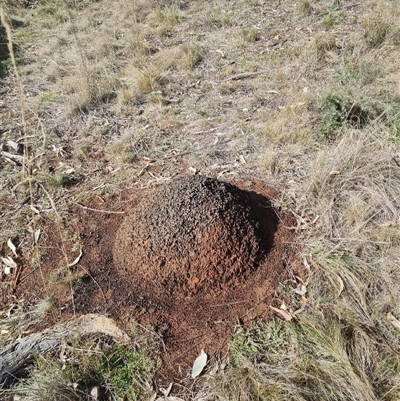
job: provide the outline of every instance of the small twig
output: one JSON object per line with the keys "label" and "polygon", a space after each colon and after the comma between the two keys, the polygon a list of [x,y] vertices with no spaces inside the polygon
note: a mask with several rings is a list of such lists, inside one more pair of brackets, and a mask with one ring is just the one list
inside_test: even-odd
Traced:
{"label": "small twig", "polygon": [[84,209],[92,211],[104,213],[111,214],[123,214],[126,212],[122,211],[113,211],[97,209],[92,208],[88,207],[85,206],[77,202],[76,203],[77,205]]}
{"label": "small twig", "polygon": [[18,155],[13,154],[5,151],[2,151],[1,153],[5,159],[9,162],[11,162],[18,165],[22,165],[24,162],[24,156]]}
{"label": "small twig", "polygon": [[193,135],[207,134],[212,133],[218,130],[218,127],[214,127],[216,128],[212,128],[208,130],[198,131],[193,133]]}
{"label": "small twig", "polygon": [[346,5],[338,6],[335,10],[335,11],[343,9],[349,9],[362,5],[362,3],[356,3],[354,4]]}
{"label": "small twig", "polygon": [[23,266],[20,263],[17,267],[15,274],[14,281],[13,279],[12,289],[15,290],[19,282],[19,278],[20,278]]}
{"label": "small twig", "polygon": [[227,81],[234,80],[238,80],[247,78],[258,75],[263,74],[270,72],[269,70],[260,70],[262,71],[250,72],[237,74],[230,77],[224,80],[225,82]]}
{"label": "small twig", "polygon": [[23,283],[26,279],[36,271],[42,267],[39,265],[36,267],[20,279],[19,284]]}
{"label": "small twig", "polygon": [[[19,182],[13,187],[11,189],[12,193],[13,192],[20,186],[33,179],[30,177],[27,178]],[[30,196],[29,198],[26,199],[29,200],[30,200]],[[23,201],[26,202],[26,201],[27,200]]]}
{"label": "small twig", "polygon": [[[337,11],[345,9],[349,9],[357,7],[363,4],[361,3],[357,3],[353,4],[347,5],[342,5],[335,8],[333,11]],[[328,12],[325,12],[318,14],[318,17],[322,17],[331,13],[331,11],[326,11]]]}
{"label": "small twig", "polygon": [[14,141],[18,143],[21,141],[24,140],[31,138],[35,138],[35,135],[27,135],[29,136],[24,136],[19,138]]}
{"label": "small twig", "polygon": [[150,162],[145,165],[147,166],[145,166],[139,171],[138,176],[139,177],[141,177],[147,169],[147,168],[153,164],[154,163],[150,163]]}

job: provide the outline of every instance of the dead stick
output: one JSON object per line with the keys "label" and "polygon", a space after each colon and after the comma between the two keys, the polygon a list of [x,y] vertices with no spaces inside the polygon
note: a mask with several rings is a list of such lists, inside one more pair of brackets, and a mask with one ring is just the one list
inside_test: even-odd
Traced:
{"label": "dead stick", "polygon": [[84,209],[92,211],[104,213],[117,214],[123,214],[126,212],[120,211],[113,211],[97,209],[92,208],[88,207],[85,206],[77,202],[76,203],[77,205]]}

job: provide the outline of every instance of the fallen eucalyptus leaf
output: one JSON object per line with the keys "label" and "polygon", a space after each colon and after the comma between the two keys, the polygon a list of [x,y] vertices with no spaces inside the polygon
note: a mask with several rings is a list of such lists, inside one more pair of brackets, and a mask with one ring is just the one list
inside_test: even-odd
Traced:
{"label": "fallen eucalyptus leaf", "polygon": [[171,382],[167,389],[160,389],[164,395],[164,397],[168,397],[170,393],[173,386],[173,383]]}
{"label": "fallen eucalyptus leaf", "polygon": [[194,379],[200,375],[204,369],[207,363],[208,359],[208,357],[204,350],[201,350],[201,352],[199,356],[195,359],[192,369],[192,373],[191,375],[193,379]]}
{"label": "fallen eucalyptus leaf", "polygon": [[34,242],[35,245],[37,243],[41,234],[41,230],[39,227],[38,229],[34,231],[29,225],[28,230],[33,236]]}
{"label": "fallen eucalyptus leaf", "polygon": [[241,164],[246,164],[247,163],[243,155],[239,155],[239,160]]}
{"label": "fallen eucalyptus leaf", "polygon": [[344,289],[344,284],[343,280],[340,275],[336,276],[338,277],[339,285],[340,286],[337,297],[339,297],[342,293]]}
{"label": "fallen eucalyptus leaf", "polygon": [[291,321],[293,318],[293,316],[289,313],[283,310],[276,308],[272,306],[270,306],[271,309],[277,313],[287,321]]}
{"label": "fallen eucalyptus leaf", "polygon": [[61,345],[60,353],[59,354],[59,358],[62,363],[65,364],[67,360],[67,357],[65,353],[66,348],[66,344],[64,341]]}
{"label": "fallen eucalyptus leaf", "polygon": [[8,246],[16,257],[18,257],[18,255],[16,251],[16,248],[11,239],[8,239],[7,244]]}
{"label": "fallen eucalyptus leaf", "polygon": [[387,320],[395,327],[400,330],[400,322],[392,313],[388,312],[386,318],[387,316]]}
{"label": "fallen eucalyptus leaf", "polygon": [[311,273],[311,269],[310,265],[305,257],[303,260],[303,264],[307,270],[309,274]]}
{"label": "fallen eucalyptus leaf", "polygon": [[17,265],[11,257],[6,257],[8,258],[1,257],[1,261],[7,266],[13,268],[17,268]]}
{"label": "fallen eucalyptus leaf", "polygon": [[40,237],[41,232],[40,228],[38,229],[34,232],[34,243],[36,244],[38,241]]}
{"label": "fallen eucalyptus leaf", "polygon": [[68,264],[68,267],[72,267],[76,265],[80,260],[82,256],[83,253],[81,248],[80,253],[76,259],[71,263]]}
{"label": "fallen eucalyptus leaf", "polygon": [[99,387],[96,386],[92,388],[90,392],[91,399],[94,401],[97,401],[99,398]]}

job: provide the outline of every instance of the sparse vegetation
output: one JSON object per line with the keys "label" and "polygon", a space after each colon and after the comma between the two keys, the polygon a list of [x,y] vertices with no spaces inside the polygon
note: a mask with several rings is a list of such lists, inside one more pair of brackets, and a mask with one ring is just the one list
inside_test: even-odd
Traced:
{"label": "sparse vegetation", "polygon": [[6,33],[3,27],[1,25],[0,28],[0,78],[4,77],[7,73],[8,72],[10,67],[11,67],[11,60],[7,43],[8,43]]}
{"label": "sparse vegetation", "polygon": [[[1,345],[35,327],[51,314],[53,320],[62,319],[65,304],[74,300],[74,289],[86,272],[68,268],[78,251],[70,246],[71,208],[84,199],[120,202],[124,191],[161,183],[175,175],[194,171],[226,179],[250,174],[262,178],[280,191],[273,205],[294,215],[306,278],[293,277],[283,284],[273,305],[292,317],[284,322],[279,314],[266,322],[254,320],[249,327],[238,324],[232,333],[227,364],[221,363],[215,375],[211,366],[199,385],[182,391],[184,399],[227,400],[358,401],[397,401],[400,397],[400,203],[400,98],[398,62],[400,55],[400,3],[388,0],[358,2],[312,1],[263,2],[246,0],[201,2],[142,0],[28,1],[4,0],[2,5],[12,37],[0,26],[0,154],[1,256],[14,258],[24,269],[19,282],[2,273],[0,277],[0,310],[7,311],[20,281],[43,269],[49,249],[62,248],[63,259],[43,280],[44,302],[27,292],[31,308],[18,307],[15,314],[1,314]],[[27,377],[0,391],[1,398],[15,393],[33,400],[89,399],[91,389],[98,388],[109,399],[142,400],[159,390],[149,383],[159,366],[137,347],[107,346],[100,348],[89,342],[68,346],[68,359],[62,363],[55,355],[38,356]],[[70,290],[70,300],[57,304],[51,292],[53,282]],[[17,230],[21,241],[15,257],[6,243]],[[7,43],[11,40],[17,56],[17,76]]]}
{"label": "sparse vegetation", "polygon": [[150,387],[148,382],[149,376],[155,367],[151,360],[134,349],[116,345],[111,345],[101,342],[97,344],[86,342],[67,346],[60,360],[55,355],[39,356],[36,360],[35,364],[31,367],[28,379],[22,382],[16,391],[9,391],[20,396],[39,401],[67,400],[82,400],[96,397],[105,399],[122,399],[128,401],[142,400],[149,393]]}
{"label": "sparse vegetation", "polygon": [[[396,384],[399,377],[397,343],[399,335],[387,319],[388,311],[397,310],[396,302],[392,297],[397,297],[389,288],[395,288],[399,273],[392,256],[399,253],[396,237],[382,237],[388,228],[388,221],[398,221],[398,211],[390,198],[400,177],[400,171],[396,169],[396,176],[386,182],[384,177],[392,171],[392,152],[390,136],[371,130],[367,132],[347,131],[328,153],[320,153],[315,162],[309,189],[303,199],[319,218],[319,222],[304,240],[308,254],[303,257],[312,264],[314,273],[310,276],[308,297],[299,299],[309,306],[298,315],[295,323],[268,322],[264,325],[256,325],[246,330],[239,328],[231,344],[232,357],[231,374],[219,376],[215,383],[222,398],[247,399],[333,400],[398,399],[399,390]],[[314,236],[320,230],[326,233],[326,238]]]}

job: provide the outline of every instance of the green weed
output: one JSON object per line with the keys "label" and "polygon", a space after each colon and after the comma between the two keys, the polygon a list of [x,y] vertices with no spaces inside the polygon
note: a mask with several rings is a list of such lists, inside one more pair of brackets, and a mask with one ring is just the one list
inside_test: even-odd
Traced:
{"label": "green weed", "polygon": [[4,77],[8,72],[11,67],[12,67],[11,60],[7,43],[8,42],[7,37],[5,30],[1,24],[0,26],[0,78]]}
{"label": "green weed", "polygon": [[59,22],[64,23],[68,21],[69,19],[69,14],[67,12],[63,11],[57,11],[59,12],[55,13],[55,19]]}
{"label": "green weed", "polygon": [[89,155],[91,151],[91,149],[92,149],[90,144],[86,143],[80,146],[80,152],[85,155]]}
{"label": "green weed", "polygon": [[40,177],[42,182],[48,187],[51,188],[59,188],[64,187],[68,185],[72,182],[71,176],[69,174],[65,173],[59,173],[53,174],[50,173],[43,175]]}
{"label": "green weed", "polygon": [[287,350],[289,345],[289,338],[286,325],[284,323],[277,321],[271,321],[264,324],[254,322],[249,329],[244,329],[240,326],[236,329],[232,340],[229,345],[231,353],[231,362],[234,366],[238,366],[240,362],[246,359],[261,359],[265,361],[268,360],[271,364],[274,360],[274,355],[280,355],[283,350]]}
{"label": "green weed", "polygon": [[39,97],[38,102],[40,105],[53,102],[57,100],[58,96],[58,95],[52,92],[48,92],[43,94]]}
{"label": "green weed", "polygon": [[150,387],[148,383],[154,365],[151,360],[137,351],[123,346],[115,345],[103,351],[95,347],[93,343],[87,342],[66,348],[67,359],[64,364],[51,355],[37,357],[34,364],[30,371],[30,377],[12,391],[18,394],[29,397],[33,401],[49,401],[65,399],[78,401],[91,398],[91,391],[96,388],[100,397],[108,399],[122,399],[128,401],[142,400],[144,396],[148,394]]}
{"label": "green weed", "polygon": [[328,28],[333,26],[337,23],[337,19],[336,15],[332,14],[328,14],[324,19],[323,21],[323,25]]}
{"label": "green weed", "polygon": [[332,140],[339,134],[340,130],[347,125],[357,128],[361,128],[368,124],[375,116],[373,111],[363,104],[363,99],[353,99],[350,94],[344,91],[337,91],[328,93],[317,100],[317,107],[322,115],[318,125],[318,133],[320,138]]}
{"label": "green weed", "polygon": [[7,58],[3,60],[0,60],[0,78],[6,76],[11,67],[11,58]]}
{"label": "green weed", "polygon": [[56,9],[55,7],[47,6],[43,6],[41,7],[40,7],[35,10],[35,14],[38,16],[49,15],[53,15],[56,13]]}

